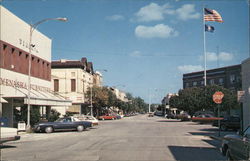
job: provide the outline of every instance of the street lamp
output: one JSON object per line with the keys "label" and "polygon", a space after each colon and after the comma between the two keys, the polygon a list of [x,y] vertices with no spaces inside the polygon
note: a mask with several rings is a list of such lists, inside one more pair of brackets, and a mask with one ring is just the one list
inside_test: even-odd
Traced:
{"label": "street lamp", "polygon": [[30,24],[29,44],[29,56],[28,73],[28,107],[27,112],[28,110],[27,115],[27,131],[30,130],[30,100],[31,84],[31,63],[32,47],[36,46],[33,44],[32,43],[32,36],[33,32],[37,27],[40,24],[44,22],[52,20],[56,20],[66,22],[67,20],[67,18],[57,17],[59,18],[47,18],[37,22],[38,23]]}
{"label": "street lamp", "polygon": [[[93,97],[92,99],[93,91],[93,79],[90,87],[90,106],[91,110],[90,113],[91,111],[91,116],[93,116]],[[109,70],[103,69],[97,69],[100,71],[108,72],[107,71]],[[97,70],[96,71],[94,72],[97,72]]]}

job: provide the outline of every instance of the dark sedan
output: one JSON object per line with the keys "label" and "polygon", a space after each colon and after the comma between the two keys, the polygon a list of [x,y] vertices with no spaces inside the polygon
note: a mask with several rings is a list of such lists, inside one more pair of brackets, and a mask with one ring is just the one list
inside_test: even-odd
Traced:
{"label": "dark sedan", "polygon": [[222,154],[226,156],[228,160],[250,160],[250,126],[248,126],[248,128],[243,132],[239,132],[239,134],[237,135],[228,135],[224,136],[222,144],[222,149],[221,147]]}
{"label": "dark sedan", "polygon": [[71,131],[73,130],[82,131],[87,128],[90,127],[92,127],[92,123],[88,121],[81,121],[76,118],[70,117],[66,117],[64,118],[60,118],[54,122],[51,122],[39,123],[34,126],[34,131],[37,132],[41,132],[52,133],[54,131]]}
{"label": "dark sedan", "polygon": [[[225,117],[224,119],[220,121],[220,126],[221,130],[226,131],[228,129],[232,129],[236,130],[240,129],[240,118],[238,117],[232,116],[228,116],[230,117]],[[217,126],[218,128],[218,120],[217,120],[213,122],[213,126]]]}

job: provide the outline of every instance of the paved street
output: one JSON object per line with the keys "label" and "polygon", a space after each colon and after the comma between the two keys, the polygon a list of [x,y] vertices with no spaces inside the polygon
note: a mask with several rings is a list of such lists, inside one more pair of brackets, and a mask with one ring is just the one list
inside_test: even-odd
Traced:
{"label": "paved street", "polygon": [[88,160],[146,160],[150,161],[157,160],[224,160],[218,149],[220,144],[218,140],[213,140],[205,135],[211,132],[214,132],[211,125],[197,125],[196,123],[188,122],[181,122],[174,120],[169,120],[158,117],[149,118],[145,115],[133,116],[135,117],[123,118],[122,120],[108,121],[101,121],[99,127],[82,132],[60,132],[49,134],[40,133],[36,134],[21,134],[21,141],[6,143],[2,150],[2,159],[7,160]]}

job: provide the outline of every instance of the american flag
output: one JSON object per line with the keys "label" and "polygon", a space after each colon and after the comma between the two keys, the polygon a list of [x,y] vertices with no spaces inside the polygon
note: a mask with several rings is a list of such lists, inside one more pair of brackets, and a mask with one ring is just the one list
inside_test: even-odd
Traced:
{"label": "american flag", "polygon": [[215,10],[211,10],[211,9],[204,8],[204,20],[206,21],[210,21],[223,22],[221,15]]}

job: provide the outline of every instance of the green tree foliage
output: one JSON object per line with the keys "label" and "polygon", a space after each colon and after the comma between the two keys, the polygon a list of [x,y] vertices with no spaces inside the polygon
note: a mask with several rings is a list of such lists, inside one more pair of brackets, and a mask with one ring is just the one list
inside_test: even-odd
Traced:
{"label": "green tree foliage", "polygon": [[[40,108],[37,106],[31,106],[30,111],[30,123],[32,127],[34,124],[39,122],[40,120]],[[27,124],[27,106],[23,106],[20,111],[15,109],[14,111],[15,119],[17,122],[20,121],[25,121]]]}
{"label": "green tree foliage", "polygon": [[[128,93],[126,94],[128,101],[129,102],[124,102],[118,99],[111,89],[106,87],[101,87],[93,86],[92,91],[92,97],[93,111],[95,114],[96,115],[100,114],[106,110],[108,106],[108,108],[114,106],[112,107],[117,107],[122,110],[126,113],[135,112],[141,112],[145,111],[146,106],[147,106],[144,101],[144,100],[139,97],[134,98],[132,95],[133,94]],[[85,97],[88,98],[88,101],[90,105],[91,92],[91,89],[89,88],[87,92]]]}
{"label": "green tree foliage", "polygon": [[178,96],[175,96],[171,97],[170,101],[170,105],[171,107],[175,107],[181,110],[187,111],[191,114],[193,114],[197,111],[203,110],[207,110],[214,111],[214,110],[217,106],[217,104],[213,102],[213,95],[216,91],[220,91],[224,93],[224,96],[223,101],[221,105],[221,110],[223,110],[227,111],[232,108],[236,108],[240,106],[239,105],[237,101],[237,94],[232,91],[228,89],[215,85],[211,85],[213,86],[200,87],[196,87],[183,89],[178,91]]}
{"label": "green tree foliage", "polygon": [[59,118],[60,114],[57,110],[53,109],[51,109],[50,114],[48,120],[50,122],[54,122],[55,121]]}

